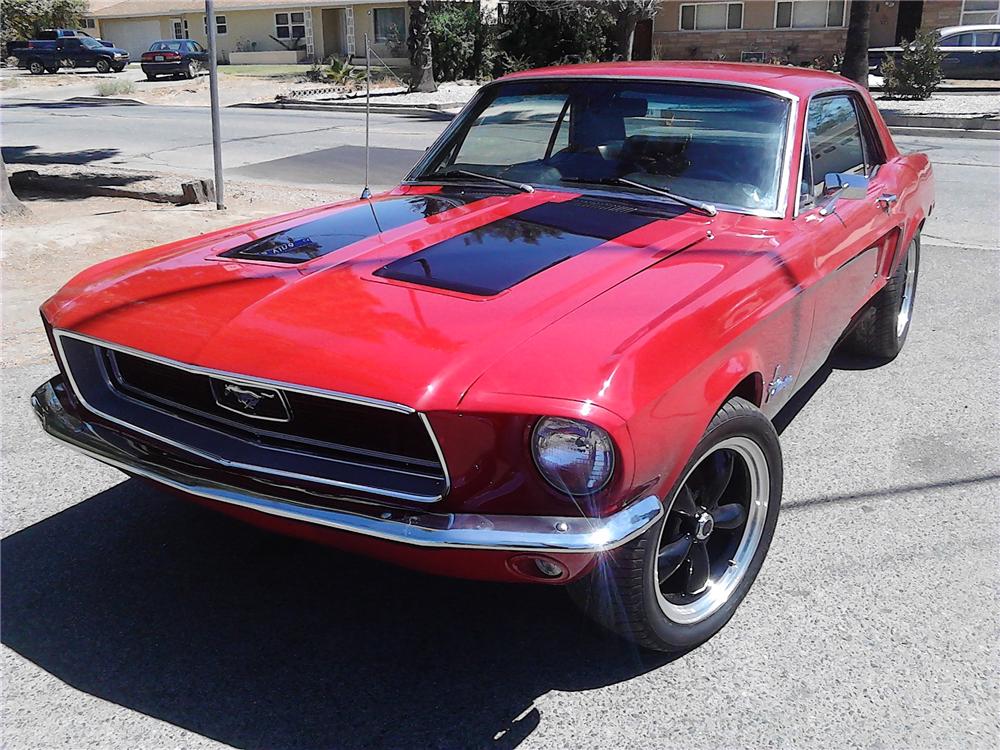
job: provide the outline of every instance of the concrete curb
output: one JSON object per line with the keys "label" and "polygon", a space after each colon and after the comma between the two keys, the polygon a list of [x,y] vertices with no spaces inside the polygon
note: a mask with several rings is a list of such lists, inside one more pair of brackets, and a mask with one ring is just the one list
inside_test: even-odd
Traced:
{"label": "concrete curb", "polygon": [[903,127],[930,128],[973,131],[1000,131],[1000,119],[981,117],[960,117],[929,115],[907,115],[888,112],[883,112],[883,117],[888,127]]}
{"label": "concrete curb", "polygon": [[62,101],[69,102],[103,104],[112,104],[128,106],[146,106],[146,103],[135,99],[114,97],[101,97],[80,96],[76,97],[71,97]]}
{"label": "concrete curb", "polygon": [[[319,111],[344,111],[365,113],[365,104],[361,104],[337,102],[317,102],[289,99],[274,102],[244,103],[230,105],[230,107],[243,107]],[[416,114],[434,117],[438,119],[452,119],[454,114],[443,110],[460,108],[464,106],[464,102],[422,105],[398,105],[375,103],[370,104],[372,113],[396,114]]]}
{"label": "concrete curb", "polygon": [[987,129],[983,130],[950,128],[905,126],[894,126],[889,129],[895,135],[920,136],[942,138],[972,139],[987,140],[1000,140],[1000,131]]}

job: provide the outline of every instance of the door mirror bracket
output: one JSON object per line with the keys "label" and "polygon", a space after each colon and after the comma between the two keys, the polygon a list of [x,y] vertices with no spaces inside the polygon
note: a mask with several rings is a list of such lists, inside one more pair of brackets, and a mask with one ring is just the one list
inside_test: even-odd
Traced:
{"label": "door mirror bracket", "polygon": [[869,180],[867,176],[848,173],[831,173],[826,174],[824,179],[825,187],[824,197],[826,202],[820,209],[819,213],[824,216],[833,213],[839,200],[857,200],[864,199],[867,195]]}

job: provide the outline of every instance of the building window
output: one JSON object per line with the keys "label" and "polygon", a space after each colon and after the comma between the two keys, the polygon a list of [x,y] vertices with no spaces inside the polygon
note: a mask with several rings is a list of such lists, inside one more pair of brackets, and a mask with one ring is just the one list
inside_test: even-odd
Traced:
{"label": "building window", "polygon": [[80,22],[79,28],[84,29],[96,29],[96,22],[94,18],[82,18]]}
{"label": "building window", "polygon": [[963,4],[961,14],[961,25],[988,24],[993,24],[1000,23],[1000,0],[963,0]]}
{"label": "building window", "polygon": [[845,0],[779,0],[775,6],[775,28],[817,29],[826,28],[838,28],[844,26],[846,4]]}
{"label": "building window", "polygon": [[304,12],[294,12],[290,13],[276,13],[275,18],[276,38],[281,39],[300,39],[306,37],[305,24],[305,16]]}
{"label": "building window", "polygon": [[[225,35],[228,30],[227,18],[223,15],[215,15],[216,23],[216,31],[217,35]],[[208,35],[207,18],[203,16],[204,33],[207,38]]]}
{"label": "building window", "polygon": [[171,26],[174,39],[187,39],[189,36],[189,28],[187,19],[173,18],[175,19],[171,19]]}
{"label": "building window", "polygon": [[682,4],[680,8],[680,30],[725,30],[742,29],[743,15],[743,2],[710,2],[708,3]]}
{"label": "building window", "polygon": [[405,39],[405,16],[403,7],[374,9],[374,35],[376,43],[398,42]]}

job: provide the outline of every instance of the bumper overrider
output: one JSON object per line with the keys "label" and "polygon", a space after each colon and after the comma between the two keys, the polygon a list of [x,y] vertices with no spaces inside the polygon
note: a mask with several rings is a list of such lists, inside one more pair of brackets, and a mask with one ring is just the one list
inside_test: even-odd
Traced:
{"label": "bumper overrider", "polygon": [[643,533],[663,515],[662,502],[654,495],[645,497],[604,518],[573,516],[564,517],[458,513],[437,513],[370,506],[368,512],[352,512],[306,504],[235,486],[185,470],[183,461],[167,463],[131,436],[91,420],[71,399],[61,375],[40,386],[31,397],[32,406],[44,429],[52,436],[91,457],[131,475],[142,477],[202,500],[315,527],[423,549],[467,551],[481,550],[506,553],[588,554],[592,555],[614,549]]}

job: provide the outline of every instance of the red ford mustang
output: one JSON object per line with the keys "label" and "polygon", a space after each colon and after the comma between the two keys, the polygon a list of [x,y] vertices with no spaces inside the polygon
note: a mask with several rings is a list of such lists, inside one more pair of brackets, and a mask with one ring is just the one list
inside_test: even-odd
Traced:
{"label": "red ford mustang", "polygon": [[109,260],[78,275],[41,308],[61,373],[35,391],[32,403],[47,431],[95,458],[248,521],[429,572],[484,579],[566,584],[573,598],[600,623],[646,647],[668,651],[690,648],[719,631],[748,592],[771,543],[782,494],[782,459],[772,418],[839,344],[884,361],[899,353],[909,330],[918,270],[920,229],[933,206],[932,171],[924,154],[900,155],[868,93],[837,75],[791,68],[715,63],[639,63],[562,67],[515,74],[483,87],[398,188],[385,195],[292,213]]}

